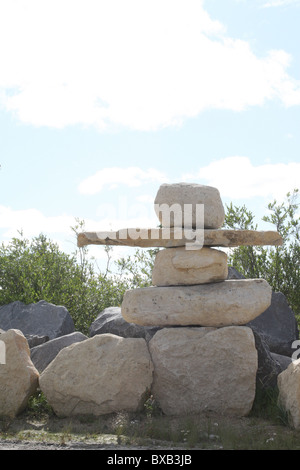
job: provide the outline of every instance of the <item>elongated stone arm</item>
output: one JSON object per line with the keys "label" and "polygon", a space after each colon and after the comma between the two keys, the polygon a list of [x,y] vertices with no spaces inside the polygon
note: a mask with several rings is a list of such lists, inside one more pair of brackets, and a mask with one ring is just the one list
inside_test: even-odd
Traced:
{"label": "elongated stone arm", "polygon": [[283,242],[281,235],[275,231],[238,230],[204,229],[204,231],[196,230],[190,230],[188,234],[183,230],[171,228],[129,228],[116,231],[83,232],[78,234],[77,241],[78,248],[88,245],[112,245],[138,247],[148,248],[153,247],[178,247],[202,238],[204,246],[217,246],[224,247],[247,246],[258,246],[267,245],[280,246]]}

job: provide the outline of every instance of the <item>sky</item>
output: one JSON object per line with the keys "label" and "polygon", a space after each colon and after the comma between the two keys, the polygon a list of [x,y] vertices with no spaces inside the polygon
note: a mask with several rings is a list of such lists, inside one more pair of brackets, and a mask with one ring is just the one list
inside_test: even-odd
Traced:
{"label": "sky", "polygon": [[[77,219],[84,220],[86,231],[113,230],[128,227],[155,227],[159,223],[154,210],[154,200],[160,184],[183,182],[196,183],[218,187],[224,205],[246,206],[255,214],[259,229],[274,229],[260,221],[270,201],[283,201],[287,192],[300,187],[300,0],[0,0],[0,242],[7,243],[22,230],[26,237],[31,238],[43,233],[59,244],[61,250],[72,253],[76,248],[76,239],[71,229]],[[92,246],[89,254],[105,261],[104,248]],[[114,249],[115,258],[123,254],[123,248]]]}

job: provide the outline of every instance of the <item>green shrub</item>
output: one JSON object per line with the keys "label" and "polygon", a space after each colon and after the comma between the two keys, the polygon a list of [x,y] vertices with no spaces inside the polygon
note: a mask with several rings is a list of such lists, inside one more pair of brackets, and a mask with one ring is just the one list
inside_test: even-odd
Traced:
{"label": "green shrub", "polygon": [[49,240],[42,234],[30,241],[21,234],[19,238],[14,238],[6,245],[2,243],[0,247],[0,305],[4,305],[18,300],[26,304],[33,303],[43,300],[58,305],[62,305],[66,307],[72,317],[77,330],[87,333],[90,324],[104,308],[114,305],[120,305],[126,286],[115,277],[96,272],[92,262],[88,262],[85,256],[79,263],[76,254],[69,255],[59,250],[58,245]]}

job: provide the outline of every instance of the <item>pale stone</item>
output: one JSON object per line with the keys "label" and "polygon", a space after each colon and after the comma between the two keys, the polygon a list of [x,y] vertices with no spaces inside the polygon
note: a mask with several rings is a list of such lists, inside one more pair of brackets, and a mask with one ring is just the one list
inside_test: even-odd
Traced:
{"label": "pale stone", "polygon": [[143,338],[125,338],[110,334],[104,334],[95,336],[79,343],[75,343],[61,350],[56,357],[43,372],[40,377],[40,386],[57,416],[66,416],[86,414],[100,415],[120,411],[136,411],[140,408],[145,392],[151,387],[153,367],[146,342]]}
{"label": "pale stone", "polygon": [[255,395],[257,366],[258,362],[253,333],[249,327],[236,327],[232,326],[218,329],[210,328],[165,328],[157,332],[148,344],[154,366],[154,374],[152,390],[153,395],[166,415],[183,415],[205,411],[210,411],[233,416],[246,416],[251,410]]}
{"label": "pale stone", "polygon": [[215,247],[255,246],[272,245],[278,246],[282,245],[282,237],[278,232],[274,231],[238,230],[226,230],[210,229],[186,231],[182,229],[163,228],[126,228],[116,231],[83,232],[78,234],[77,241],[78,247],[82,247],[88,245],[109,245],[126,246],[147,248],[152,247],[162,247],[167,248],[184,246],[187,247],[195,242],[204,238],[203,243],[204,246]]}
{"label": "pale stone", "polygon": [[[161,185],[157,193],[154,203],[155,211],[163,227],[168,227],[183,226],[189,228],[220,228],[223,224],[225,217],[224,207],[218,189],[213,187],[199,184],[179,183],[174,184],[165,184]],[[197,205],[204,205],[204,226],[199,225],[202,219],[197,215]],[[190,217],[185,217],[188,211]]]}
{"label": "pale stone", "polygon": [[242,279],[240,280],[228,280],[216,283],[188,286],[153,287],[139,288],[126,291],[122,302],[121,311],[125,321],[145,326],[192,325],[219,327],[231,325],[244,325],[258,316],[270,306],[272,290],[269,284],[264,279]]}
{"label": "pale stone", "polygon": [[300,358],[290,363],[287,369],[280,373],[277,378],[277,382],[279,391],[278,401],[278,405],[284,409],[287,413],[290,425],[296,429],[300,429]]}
{"label": "pale stone", "polygon": [[4,363],[0,363],[0,416],[13,418],[24,410],[30,397],[37,390],[39,373],[34,366],[30,358],[30,350],[26,339],[21,331],[14,329],[10,329],[5,332],[1,333],[0,338],[1,346],[5,345],[4,358]]}
{"label": "pale stone", "polygon": [[200,250],[186,250],[184,246],[177,248],[171,248],[160,250],[157,254],[155,258],[152,274],[152,284],[158,286],[183,285],[188,285],[199,284],[222,281],[226,279],[228,275],[227,256],[225,252],[210,248],[204,247]]}

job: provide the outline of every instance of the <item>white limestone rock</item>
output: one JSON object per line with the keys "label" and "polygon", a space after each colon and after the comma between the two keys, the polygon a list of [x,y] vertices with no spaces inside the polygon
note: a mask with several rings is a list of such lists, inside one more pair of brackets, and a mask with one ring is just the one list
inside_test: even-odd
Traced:
{"label": "white limestone rock", "polygon": [[300,429],[300,358],[291,362],[287,369],[280,373],[277,378],[277,382],[279,391],[278,402],[279,406],[283,408],[287,412],[290,425],[296,429]]}
{"label": "white limestone rock", "polygon": [[166,415],[183,415],[205,411],[210,411],[233,416],[245,416],[250,412],[255,395],[257,364],[257,353],[253,333],[250,328],[233,326],[218,329],[193,327],[179,328],[166,328],[159,330],[149,342],[149,348],[154,366],[154,376],[152,390],[153,395]]}
{"label": "white limestone rock", "polygon": [[10,329],[5,332],[1,332],[0,336],[1,346],[1,356],[3,360],[0,363],[0,416],[13,418],[22,412],[25,408],[31,395],[37,390],[39,373],[34,366],[30,358],[30,351],[27,340],[21,331],[14,329]]}
{"label": "white limestone rock", "polygon": [[119,411],[136,411],[140,408],[145,392],[151,388],[153,367],[146,342],[143,338],[125,338],[110,334],[102,334],[71,345],[61,350],[56,357],[43,372],[40,377],[40,387],[57,416],[65,416],[91,414],[96,416]]}
{"label": "white limestone rock", "polygon": [[154,247],[163,247],[167,248],[184,246],[188,246],[202,240],[204,235],[203,246],[213,247],[260,246],[266,245],[281,246],[283,242],[281,235],[275,231],[237,230],[210,229],[188,230],[176,228],[156,228],[127,228],[115,231],[82,232],[78,234],[77,241],[78,248],[89,245],[99,245],[126,246],[147,248]]}
{"label": "white limestone rock", "polygon": [[[187,228],[199,228],[197,218],[196,206],[201,204],[204,205],[204,227],[200,228],[208,228],[216,229],[222,227],[225,217],[225,213],[219,190],[213,187],[199,184],[179,183],[174,184],[162,184],[157,193],[154,203],[155,211],[160,221],[164,227],[185,226]],[[160,210],[162,205],[167,205],[170,207],[175,204],[179,204],[182,216],[177,222],[177,218],[172,212],[170,219],[166,213],[166,219]],[[190,223],[188,224],[186,219],[184,222],[184,212],[186,213],[189,209],[184,205],[189,205],[191,210]]]}
{"label": "white limestone rock", "polygon": [[196,325],[218,327],[233,325],[244,325],[258,316],[270,306],[272,290],[269,284],[264,279],[242,279],[238,280],[227,280],[222,282],[188,286],[150,287],[129,290],[125,292],[121,308],[122,315],[126,321],[146,326]]}
{"label": "white limestone rock", "polygon": [[184,247],[178,248],[168,248],[159,251],[156,256],[152,273],[152,282],[154,286],[188,285],[208,283],[226,280],[228,275],[227,256],[225,252],[211,248],[204,247],[200,250],[188,250]]}

